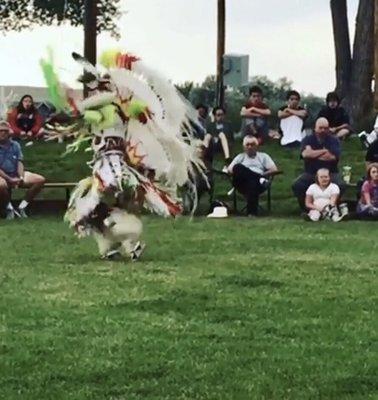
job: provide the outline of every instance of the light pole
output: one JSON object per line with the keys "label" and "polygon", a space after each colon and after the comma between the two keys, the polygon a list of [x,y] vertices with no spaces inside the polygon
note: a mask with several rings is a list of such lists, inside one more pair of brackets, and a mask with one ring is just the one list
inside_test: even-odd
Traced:
{"label": "light pole", "polygon": [[[97,48],[96,42],[97,34],[97,0],[84,0],[84,57],[90,62],[94,65],[96,65],[96,58]],[[84,87],[84,96],[87,97],[87,92]]]}
{"label": "light pole", "polygon": [[223,73],[223,57],[225,53],[225,28],[226,0],[218,0],[217,17],[217,63],[216,86],[216,102],[218,106],[224,107],[224,96]]}

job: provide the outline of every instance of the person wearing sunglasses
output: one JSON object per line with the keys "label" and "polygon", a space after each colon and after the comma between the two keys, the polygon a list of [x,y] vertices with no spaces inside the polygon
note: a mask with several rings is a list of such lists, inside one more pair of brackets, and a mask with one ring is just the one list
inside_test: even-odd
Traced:
{"label": "person wearing sunglasses", "polygon": [[230,161],[230,151],[229,142],[233,139],[233,135],[231,126],[225,119],[225,109],[218,106],[213,109],[214,122],[210,123],[208,127],[207,132],[204,139],[204,145],[206,149],[207,158],[211,165],[216,152],[222,151],[224,156],[225,162],[228,165]]}

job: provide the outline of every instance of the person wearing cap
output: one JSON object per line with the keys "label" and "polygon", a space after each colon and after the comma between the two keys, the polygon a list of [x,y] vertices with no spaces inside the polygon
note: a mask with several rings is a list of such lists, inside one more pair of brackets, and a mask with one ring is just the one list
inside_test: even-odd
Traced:
{"label": "person wearing cap", "polygon": [[[23,157],[20,144],[10,138],[10,126],[8,122],[4,121],[0,121],[0,201],[6,208],[6,219],[14,219],[15,216],[27,218],[26,208],[33,199],[40,191],[45,183],[45,179],[43,176],[29,172],[24,170]],[[25,199],[20,202],[18,209],[14,208],[11,202],[10,194],[12,188],[23,187],[29,189],[26,194]]]}
{"label": "person wearing cap", "polygon": [[351,129],[349,116],[347,112],[340,104],[340,98],[336,92],[329,92],[326,97],[326,105],[320,110],[317,119],[322,117],[327,119],[329,123],[329,129],[331,133],[340,139],[344,139],[351,134]]}
{"label": "person wearing cap", "polygon": [[258,207],[259,195],[267,189],[269,182],[267,178],[275,174],[278,170],[272,158],[267,154],[262,152],[258,152],[259,141],[256,137],[250,136],[245,136],[243,140],[244,152],[236,156],[228,167],[228,172],[232,175],[234,187],[242,194],[246,197],[247,203],[247,216],[256,216],[258,213]]}

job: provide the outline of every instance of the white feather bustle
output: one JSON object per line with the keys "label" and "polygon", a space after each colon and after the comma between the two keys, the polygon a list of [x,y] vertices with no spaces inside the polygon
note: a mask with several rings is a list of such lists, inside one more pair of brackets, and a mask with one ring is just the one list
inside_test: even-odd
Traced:
{"label": "white feather bustle", "polygon": [[117,99],[117,94],[112,92],[99,92],[77,103],[78,110],[82,113],[84,111],[93,108],[95,108],[109,104],[116,101]]}

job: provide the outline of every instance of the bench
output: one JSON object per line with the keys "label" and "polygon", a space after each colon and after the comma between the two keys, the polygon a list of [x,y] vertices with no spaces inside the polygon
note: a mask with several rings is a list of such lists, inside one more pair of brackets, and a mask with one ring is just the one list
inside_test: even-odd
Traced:
{"label": "bench", "polygon": [[44,189],[47,188],[52,188],[50,189],[56,188],[60,188],[65,189],[65,198],[67,203],[68,203],[70,196],[71,190],[76,187],[77,183],[73,182],[48,182],[44,184]]}

